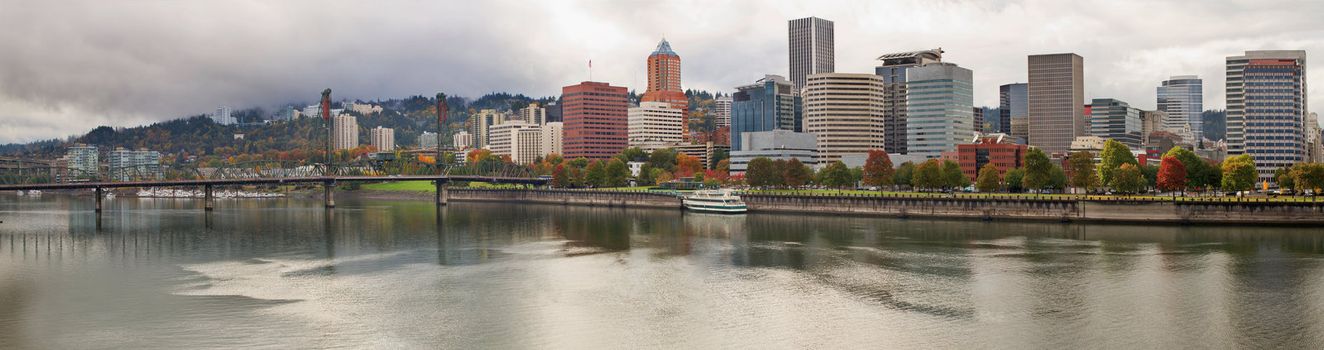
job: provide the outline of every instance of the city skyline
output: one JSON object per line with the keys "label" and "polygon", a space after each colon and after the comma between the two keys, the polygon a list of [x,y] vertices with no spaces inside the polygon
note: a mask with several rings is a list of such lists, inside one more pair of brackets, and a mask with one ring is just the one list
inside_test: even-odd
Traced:
{"label": "city skyline", "polygon": [[[264,4],[180,3],[162,7],[85,3],[7,5],[0,22],[13,27],[0,45],[7,53],[0,64],[0,117],[9,126],[0,132],[0,143],[33,141],[82,133],[94,125],[131,126],[206,113],[221,105],[239,108],[313,101],[310,91],[333,86],[338,96],[367,99],[400,97],[441,91],[472,98],[494,90],[554,97],[562,86],[588,79],[588,60],[594,60],[593,79],[641,92],[646,89],[646,67],[640,59],[663,36],[686,57],[684,88],[729,93],[767,74],[788,75],[786,25],[789,20],[812,16],[834,21],[836,72],[871,73],[879,54],[942,47],[946,58],[974,71],[974,105],[995,106],[1001,84],[1025,82],[1025,56],[1072,51],[1086,58],[1085,98],[1118,98],[1142,109],[1154,109],[1153,86],[1174,75],[1199,75],[1204,81],[1205,109],[1223,109],[1223,58],[1248,50],[1277,49],[1316,51],[1324,47],[1324,33],[1308,14],[1324,11],[1324,3],[1287,1],[1281,6],[1209,2],[1194,6],[1178,2],[1111,2],[1097,6],[1030,1],[996,3],[957,2],[934,5],[916,2],[858,3],[763,3],[753,12],[740,4],[664,3],[617,3],[595,2],[556,4],[505,2],[474,4],[330,4],[294,3]],[[1233,12],[1248,25],[1227,26]],[[317,31],[312,23],[344,23]],[[894,11],[912,16],[880,16]],[[1311,93],[1318,106],[1321,93]]]}

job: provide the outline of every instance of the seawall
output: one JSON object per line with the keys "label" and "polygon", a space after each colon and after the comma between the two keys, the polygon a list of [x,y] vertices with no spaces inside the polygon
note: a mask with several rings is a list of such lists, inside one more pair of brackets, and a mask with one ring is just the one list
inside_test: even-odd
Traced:
{"label": "seawall", "polygon": [[[742,197],[752,212],[851,215],[895,217],[953,218],[962,219],[1073,222],[1117,222],[1134,223],[1324,225],[1324,202],[1240,202],[1194,201],[1185,202],[1078,199],[976,198],[845,196],[747,194]],[[678,197],[661,193],[564,190],[451,189],[450,201],[508,202],[617,207],[680,208],[682,203]]]}

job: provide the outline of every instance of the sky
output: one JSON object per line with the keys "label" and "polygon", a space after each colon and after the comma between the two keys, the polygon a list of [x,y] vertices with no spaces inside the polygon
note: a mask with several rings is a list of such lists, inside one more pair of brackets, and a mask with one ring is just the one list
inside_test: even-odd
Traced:
{"label": "sky", "polygon": [[974,70],[976,105],[996,106],[998,85],[1026,81],[1026,55],[1074,51],[1085,58],[1085,98],[1118,98],[1144,110],[1155,107],[1155,86],[1172,75],[1196,74],[1204,79],[1205,109],[1224,108],[1224,57],[1261,49],[1300,49],[1308,52],[1308,80],[1310,105],[1324,106],[1324,67],[1316,63],[1324,52],[1324,0],[1084,0],[716,1],[296,1],[170,1],[0,0],[0,143],[23,142],[81,134],[97,126],[133,126],[215,111],[217,106],[270,108],[287,103],[313,103],[323,88],[333,88],[334,97],[369,100],[444,93],[472,97],[497,91],[539,96],[558,96],[561,87],[589,79],[588,60],[593,60],[592,79],[644,91],[646,57],[664,36],[682,57],[684,88],[730,92],[767,74],[788,75],[787,20],[815,15],[835,22],[837,72],[872,72],[879,54],[943,48],[944,60]]}

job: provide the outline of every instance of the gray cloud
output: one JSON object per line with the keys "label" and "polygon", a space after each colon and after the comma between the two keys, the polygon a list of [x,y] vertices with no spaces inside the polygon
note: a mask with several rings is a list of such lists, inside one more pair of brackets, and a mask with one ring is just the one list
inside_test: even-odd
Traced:
{"label": "gray cloud", "polygon": [[[975,70],[977,104],[996,104],[996,85],[1024,81],[1026,54],[1075,51],[1086,58],[1086,97],[1116,97],[1143,108],[1154,108],[1154,86],[1170,75],[1197,74],[1206,79],[1206,108],[1222,108],[1223,57],[1254,49],[1306,49],[1313,55],[1324,51],[1324,29],[1314,14],[1324,13],[1324,2],[1314,1],[1071,1],[686,1],[451,1],[429,2],[403,1],[56,1],[0,0],[0,142],[26,141],[81,133],[97,125],[130,126],[210,111],[219,105],[242,107],[313,101],[322,88],[333,87],[337,97],[373,99],[445,92],[474,97],[490,91],[519,92],[537,96],[557,95],[561,86],[588,79],[587,60],[594,60],[593,79],[644,89],[644,57],[663,35],[683,57],[686,88],[728,91],[770,73],[786,74],[786,19],[814,15],[836,21],[838,72],[870,72],[879,53],[943,47],[949,60]],[[1324,106],[1318,86],[1311,91],[1313,106]],[[1317,82],[1324,72],[1316,68],[1309,76]]]}

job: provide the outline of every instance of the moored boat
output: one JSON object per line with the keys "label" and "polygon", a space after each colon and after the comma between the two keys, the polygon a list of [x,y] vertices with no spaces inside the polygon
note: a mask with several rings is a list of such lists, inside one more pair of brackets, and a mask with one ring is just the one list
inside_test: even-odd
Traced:
{"label": "moored boat", "polygon": [[700,190],[688,195],[684,196],[682,202],[684,208],[695,211],[717,213],[729,213],[733,214],[746,213],[747,207],[740,197],[735,195],[733,190],[725,189],[721,190]]}

